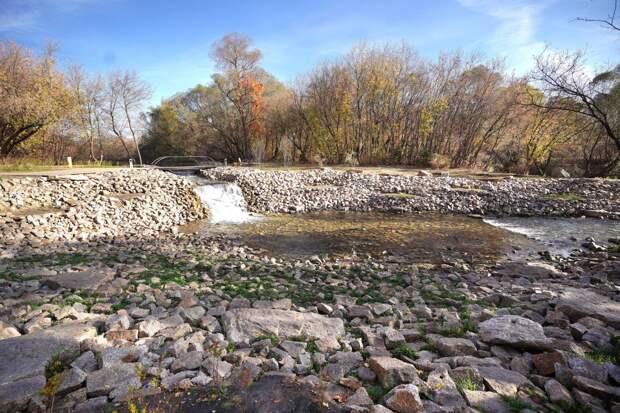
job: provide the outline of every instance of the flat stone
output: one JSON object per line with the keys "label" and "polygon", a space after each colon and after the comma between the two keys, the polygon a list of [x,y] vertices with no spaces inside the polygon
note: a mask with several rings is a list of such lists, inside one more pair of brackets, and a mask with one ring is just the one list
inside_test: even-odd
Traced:
{"label": "flat stone", "polygon": [[79,413],[84,413],[101,412],[108,404],[108,396],[101,396],[99,397],[91,398],[84,402],[80,403],[75,406],[74,412]]}
{"label": "flat stone", "polygon": [[464,396],[468,404],[472,407],[486,412],[501,413],[511,413],[511,411],[502,398],[500,394],[492,392],[464,390]]}
{"label": "flat stone", "polygon": [[559,299],[555,308],[564,313],[573,322],[587,316],[603,321],[615,328],[620,328],[620,303],[612,300],[607,297],[585,289],[580,289],[565,287],[560,293]]}
{"label": "flat stone", "polygon": [[385,405],[397,413],[414,413],[423,411],[424,407],[420,398],[418,387],[413,384],[402,384],[392,389],[385,397]]}
{"label": "flat stone", "polygon": [[280,347],[288,353],[295,359],[299,359],[299,354],[306,349],[307,343],[303,342],[286,340],[280,343]]}
{"label": "flat stone", "polygon": [[201,365],[203,361],[203,353],[199,351],[192,351],[185,353],[181,354],[172,364],[171,369],[174,373],[184,370],[191,370],[198,369]]}
{"label": "flat stone", "polygon": [[548,349],[551,347],[552,341],[544,335],[544,331],[541,325],[533,321],[520,316],[508,315],[496,316],[479,324],[479,333],[483,342],[490,344],[498,344],[511,346],[517,348],[535,350]]}
{"label": "flat stone", "polygon": [[601,398],[610,400],[608,399],[620,400],[620,387],[610,386],[595,380],[586,377],[580,376],[574,376],[572,379],[572,383],[579,389],[583,391]]}
{"label": "flat stone", "polygon": [[523,375],[517,372],[501,368],[502,367],[491,367],[483,366],[478,368],[478,370],[485,383],[491,390],[504,396],[514,396],[518,391],[521,386],[529,384],[533,386],[533,384]]}
{"label": "flat stone", "polygon": [[368,407],[373,405],[373,401],[368,394],[367,390],[363,387],[359,387],[354,394],[350,396],[347,400],[346,406],[350,408],[355,406],[364,407]]}
{"label": "flat stone", "polygon": [[563,404],[570,405],[574,404],[573,398],[568,390],[560,383],[554,379],[549,379],[545,384],[545,390],[551,401],[553,403],[561,405]]}
{"label": "flat stone", "polygon": [[56,394],[60,397],[80,388],[85,381],[88,374],[82,370],[78,368],[74,367],[67,371],[64,375],[61,381]]}
{"label": "flat stone", "polygon": [[76,367],[87,373],[95,370],[98,368],[98,364],[97,359],[95,355],[92,351],[86,351],[71,363],[71,367]]}
{"label": "flat stone", "polygon": [[0,384],[0,412],[8,412],[21,411],[25,410],[32,398],[40,394],[46,383],[46,379],[44,375],[37,375],[19,380]]}
{"label": "flat stone", "polygon": [[79,271],[77,272],[68,272],[50,276],[45,276],[41,277],[42,284],[54,289],[63,288],[75,291],[79,290],[90,293],[94,292],[102,285],[109,283],[114,277],[114,273],[97,271]]}
{"label": "flat stone", "polygon": [[535,261],[530,261],[526,262],[522,261],[510,262],[503,264],[501,269],[497,272],[498,274],[516,278],[523,277],[538,279],[541,278],[548,278],[551,276],[560,276],[564,274],[552,265],[547,263]]}
{"label": "flat stone", "polygon": [[448,411],[461,411],[466,407],[466,403],[448,372],[447,368],[440,368],[430,373],[427,382],[428,386],[431,391],[431,397],[434,402]]}
{"label": "flat stone", "polygon": [[80,351],[80,342],[87,338],[93,338],[98,334],[94,327],[76,323],[56,326],[27,335],[0,340],[0,385],[11,383],[27,378],[38,376],[44,376],[46,366],[53,357],[57,356],[68,361],[78,356]]}
{"label": "flat stone", "polygon": [[444,337],[439,335],[429,334],[428,337],[429,341],[434,344],[443,356],[451,356],[474,355],[477,351],[476,347],[472,341],[464,338],[460,338]]}
{"label": "flat stone", "polygon": [[369,360],[369,367],[377,376],[379,381],[385,389],[390,389],[397,385],[404,383],[410,383],[418,378],[416,369],[412,364],[406,363],[398,359],[390,357],[371,357]]}
{"label": "flat stone", "polygon": [[136,373],[137,363],[126,363],[124,364],[117,364],[112,367],[104,368],[88,374],[86,382],[86,386],[89,397],[94,397],[106,395],[119,388],[126,388],[130,386],[137,387],[141,384]]}
{"label": "flat stone", "polygon": [[302,336],[317,339],[317,344],[322,351],[332,351],[341,348],[337,338],[343,336],[345,332],[343,320],[336,318],[330,318],[314,313],[303,313],[292,311],[272,309],[257,309],[245,308],[227,311],[222,317],[222,323],[228,339],[235,344],[243,343],[248,344],[255,338],[261,335],[272,334],[284,339],[296,336]]}

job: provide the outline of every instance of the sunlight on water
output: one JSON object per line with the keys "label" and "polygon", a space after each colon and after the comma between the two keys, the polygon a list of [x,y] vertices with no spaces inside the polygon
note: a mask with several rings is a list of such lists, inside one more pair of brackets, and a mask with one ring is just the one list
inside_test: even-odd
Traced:
{"label": "sunlight on water", "polygon": [[620,222],[590,218],[562,218],[540,217],[507,217],[505,218],[489,218],[483,219],[486,223],[509,231],[527,236],[548,246],[551,252],[566,255],[574,249],[580,248],[586,239],[591,236],[597,243],[606,244],[609,238],[620,238]]}

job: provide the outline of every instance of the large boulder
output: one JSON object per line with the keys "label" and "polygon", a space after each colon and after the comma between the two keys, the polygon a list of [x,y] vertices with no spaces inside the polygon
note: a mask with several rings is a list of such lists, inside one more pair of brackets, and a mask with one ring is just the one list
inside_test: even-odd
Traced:
{"label": "large boulder", "polygon": [[546,337],[542,326],[534,321],[519,316],[507,315],[494,317],[479,324],[479,333],[483,342],[490,344],[495,344],[506,345],[521,349],[536,350],[550,349],[552,341]]}
{"label": "large boulder", "polygon": [[31,334],[0,340],[0,412],[24,409],[32,398],[38,395],[46,383],[45,372],[46,367],[52,359],[57,357],[65,361],[69,362],[79,355],[80,349],[80,342],[87,338],[95,337],[98,333],[94,327],[78,323],[73,323],[54,327]]}
{"label": "large boulder", "polygon": [[343,319],[335,318],[330,318],[314,313],[304,313],[284,310],[243,308],[227,311],[222,317],[223,327],[226,333],[228,340],[236,344],[243,343],[247,344],[259,336],[272,334],[282,339],[302,336],[311,339],[317,339],[317,344],[322,351],[332,351],[340,348],[337,338],[345,334]]}
{"label": "large boulder", "polygon": [[73,290],[75,291],[94,292],[102,285],[111,281],[114,277],[114,273],[110,271],[109,272],[95,271],[79,271],[77,272],[69,272],[41,277],[42,283],[47,286],[54,289],[63,288]]}
{"label": "large boulder", "polygon": [[376,374],[379,381],[384,388],[389,389],[397,385],[404,383],[410,383],[418,379],[416,368],[412,364],[406,363],[398,359],[390,357],[373,357],[369,359],[369,368]]}
{"label": "large boulder", "polygon": [[603,321],[616,328],[620,328],[620,303],[589,290],[572,288],[565,288],[560,294],[556,309],[560,311],[570,318],[571,321],[575,321],[583,317],[589,316]]}

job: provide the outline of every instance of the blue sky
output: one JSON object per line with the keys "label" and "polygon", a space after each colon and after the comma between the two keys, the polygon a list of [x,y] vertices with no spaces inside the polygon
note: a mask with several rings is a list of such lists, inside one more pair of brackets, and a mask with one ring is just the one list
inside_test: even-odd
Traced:
{"label": "blue sky", "polygon": [[531,65],[532,56],[548,45],[555,49],[586,49],[592,69],[620,62],[620,37],[596,24],[574,21],[577,16],[604,18],[609,13],[612,0],[437,0],[433,1],[379,0],[291,0],[285,1],[187,0],[0,0],[0,37],[37,49],[52,41],[60,45],[59,61],[62,65],[79,64],[90,72],[104,72],[116,69],[135,69],[154,89],[153,103],[200,83],[208,82],[214,69],[208,55],[212,42],[232,31],[249,35],[264,54],[263,67],[283,81],[293,81],[297,75],[307,72],[318,63],[339,56],[361,41],[374,43],[406,41],[425,57],[434,58],[439,52],[457,49],[480,52],[488,57],[499,56],[505,58],[507,66],[518,74],[525,74]]}

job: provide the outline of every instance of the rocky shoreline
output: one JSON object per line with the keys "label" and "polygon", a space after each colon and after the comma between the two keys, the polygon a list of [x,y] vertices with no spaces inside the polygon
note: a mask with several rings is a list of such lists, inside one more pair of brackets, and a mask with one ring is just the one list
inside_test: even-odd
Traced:
{"label": "rocky shoreline", "polygon": [[241,188],[250,208],[253,212],[298,213],[332,210],[373,211],[398,213],[426,211],[442,213],[473,214],[500,216],[588,216],[620,219],[620,180],[513,178],[486,180],[444,176],[414,176],[382,175],[319,169],[290,172],[286,171],[269,171],[247,168],[222,167],[201,171],[204,178],[237,183]]}
{"label": "rocky shoreline", "polygon": [[[513,260],[485,258],[465,260],[439,257],[432,263],[386,250],[375,254],[321,254],[302,258],[273,253],[262,246],[248,247],[243,239],[225,234],[188,234],[175,232],[173,224],[200,217],[190,182],[169,174],[140,170],[138,174],[118,171],[73,181],[2,181],[3,228],[10,234],[27,234],[21,242],[6,242],[0,262],[0,412],[118,412],[153,411],[414,413],[419,412],[507,413],[620,412],[620,249],[616,246],[576,252],[567,258],[544,255]],[[366,209],[373,198],[418,210],[429,207],[463,213],[520,211],[533,214],[537,205],[547,214],[556,202],[566,216],[588,208],[618,213],[617,181],[545,180],[472,181],[461,178],[369,177],[363,186],[360,175],[322,171],[287,174],[224,168],[206,172],[210,178],[238,182],[254,210],[287,212],[300,201],[307,208]],[[27,211],[31,208],[67,208],[66,215],[49,221],[46,231],[5,209]],[[61,235],[63,228],[102,228],[93,212],[98,211],[113,225],[109,233],[96,232],[85,239]],[[472,192],[485,210],[464,209]],[[565,194],[562,199],[544,199],[547,194]],[[65,185],[75,199],[62,195]],[[139,214],[134,210],[145,207],[151,212]],[[263,198],[273,193],[273,203]],[[575,203],[575,196],[589,199]]]}
{"label": "rocky shoreline", "polygon": [[38,245],[57,242],[72,242],[154,236],[163,231],[172,231],[177,225],[203,217],[205,212],[190,183],[181,177],[155,170],[126,169],[115,171],[84,175],[67,175],[51,177],[0,179],[0,225],[3,235],[0,241],[0,249],[5,255],[25,245]]}
{"label": "rocky shoreline", "polygon": [[[168,234],[149,241],[85,244],[66,249],[29,248],[17,259],[0,261],[0,411],[47,411],[53,399],[55,412],[102,412],[115,402],[122,407],[174,402],[170,390],[198,391],[198,399],[228,403],[246,390],[261,389],[275,376],[299,389],[285,396],[292,403],[308,390],[312,396],[310,411],[397,412],[548,412],[565,411],[618,412],[620,408],[620,357],[617,340],[620,335],[620,254],[594,251],[551,262],[494,262],[425,264],[384,255],[376,257],[313,257],[303,260],[272,256],[265,250],[248,248],[223,236],[194,236]],[[285,412],[289,403],[269,411]],[[178,411],[170,403],[167,411]]]}

